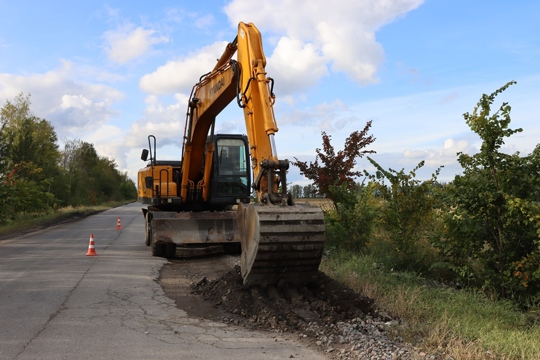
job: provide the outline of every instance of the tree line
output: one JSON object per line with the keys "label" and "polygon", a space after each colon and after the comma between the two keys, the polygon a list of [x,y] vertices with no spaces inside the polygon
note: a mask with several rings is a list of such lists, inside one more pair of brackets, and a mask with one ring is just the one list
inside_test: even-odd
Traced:
{"label": "tree line", "polygon": [[481,149],[474,155],[458,153],[457,159],[463,171],[447,184],[438,183],[439,168],[427,182],[416,179],[416,172],[424,165],[423,160],[411,171],[385,169],[372,159],[367,158],[375,168],[375,173],[353,171],[357,159],[374,152],[365,148],[376,140],[367,134],[372,122],[367,123],[363,131],[353,132],[346,142],[344,150],[336,152],[330,142],[330,137],[323,132],[323,149],[317,149],[316,161],[308,163],[296,160],[295,164],[307,178],[311,179],[319,192],[334,201],[335,210],[326,212],[327,236],[327,248],[372,254],[380,266],[391,271],[409,271],[458,287],[465,287],[479,291],[492,298],[511,299],[524,308],[540,307],[540,144],[526,157],[519,153],[507,154],[500,150],[507,138],[523,130],[510,128],[510,105],[504,102],[498,109],[492,109],[495,98],[516,82],[511,81],[491,94],[484,94],[471,113],[464,113],[465,122],[482,140]]}
{"label": "tree line", "polygon": [[7,101],[0,111],[0,225],[14,220],[21,214],[35,214],[44,213],[56,208],[68,206],[94,205],[109,201],[131,200],[136,198],[136,188],[134,182],[126,174],[119,171],[114,160],[98,155],[92,144],[78,140],[66,141],[63,151],[59,148],[57,135],[51,123],[34,115],[31,110],[30,96],[21,93],[11,101]]}
{"label": "tree line", "polygon": [[322,197],[325,195],[320,194],[317,189],[315,185],[311,184],[310,184],[303,186],[296,184],[295,184],[290,187],[290,191],[294,199],[295,198],[313,198]]}

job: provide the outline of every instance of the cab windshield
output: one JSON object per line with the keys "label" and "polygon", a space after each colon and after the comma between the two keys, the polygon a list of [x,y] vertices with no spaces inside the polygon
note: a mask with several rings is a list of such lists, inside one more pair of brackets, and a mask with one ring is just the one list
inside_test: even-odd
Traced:
{"label": "cab windshield", "polygon": [[218,193],[226,195],[226,194],[244,194],[248,186],[248,174],[245,143],[240,139],[219,139],[217,143],[218,169]]}

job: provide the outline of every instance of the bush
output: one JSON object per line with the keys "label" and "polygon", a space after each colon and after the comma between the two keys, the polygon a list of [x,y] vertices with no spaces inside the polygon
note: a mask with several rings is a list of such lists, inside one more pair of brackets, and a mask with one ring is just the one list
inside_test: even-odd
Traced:
{"label": "bush", "polygon": [[329,211],[325,211],[325,217],[327,236],[327,246],[330,248],[338,248],[351,251],[360,251],[365,248],[366,244],[371,238],[375,224],[374,223],[378,211],[374,196],[375,188],[371,185],[367,186],[363,185],[353,186],[344,183],[339,186],[335,185],[329,187],[329,192],[334,200],[335,209]]}
{"label": "bush", "polygon": [[423,160],[408,174],[403,170],[397,171],[392,169],[386,170],[368,156],[369,161],[376,167],[377,171],[374,175],[367,174],[374,183],[382,200],[379,215],[380,226],[379,239],[370,246],[372,252],[384,261],[387,266],[400,270],[408,270],[426,273],[436,259],[436,254],[429,241],[433,235],[436,228],[435,201],[434,192],[438,190],[436,181],[440,168],[433,174],[431,180],[422,182],[416,179],[416,173],[424,164]]}

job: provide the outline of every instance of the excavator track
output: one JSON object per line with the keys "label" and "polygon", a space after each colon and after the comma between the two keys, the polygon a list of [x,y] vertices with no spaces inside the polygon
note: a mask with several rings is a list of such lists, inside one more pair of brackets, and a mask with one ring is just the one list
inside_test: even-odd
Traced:
{"label": "excavator track", "polygon": [[317,273],[324,249],[325,235],[324,215],[319,207],[307,205],[282,206],[270,205],[247,205],[239,204],[238,209],[238,226],[242,243],[241,270],[244,284],[248,286],[255,285],[265,286],[269,285],[298,284],[309,283]]}

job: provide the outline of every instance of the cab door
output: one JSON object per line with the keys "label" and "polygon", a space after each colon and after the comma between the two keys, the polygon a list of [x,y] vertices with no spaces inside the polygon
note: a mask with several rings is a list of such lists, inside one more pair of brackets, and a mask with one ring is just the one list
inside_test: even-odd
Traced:
{"label": "cab door", "polygon": [[241,135],[215,135],[215,143],[214,164],[211,202],[215,204],[222,204],[233,205],[242,202],[249,202],[249,196],[251,192],[251,173],[249,165],[249,156],[247,138]]}

